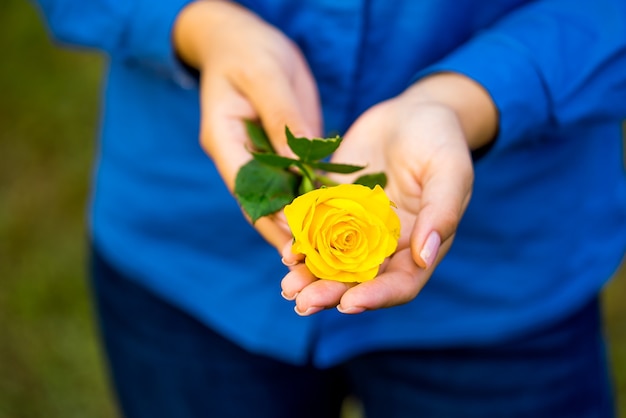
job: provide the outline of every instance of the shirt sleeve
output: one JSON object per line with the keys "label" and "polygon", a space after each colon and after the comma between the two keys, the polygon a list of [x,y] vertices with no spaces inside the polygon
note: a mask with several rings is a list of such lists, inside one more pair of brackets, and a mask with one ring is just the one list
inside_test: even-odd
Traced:
{"label": "shirt sleeve", "polygon": [[499,133],[496,143],[504,144],[523,140],[539,129],[610,120],[616,121],[626,118],[626,2],[619,0],[546,0],[531,2],[513,11],[488,28],[480,32],[445,58],[418,74],[418,78],[438,71],[451,71],[464,74],[478,82],[489,92],[499,111]]}
{"label": "shirt sleeve", "polygon": [[184,83],[188,82],[186,72],[176,56],[171,39],[172,26],[179,12],[190,0],[166,0],[160,1],[142,0],[36,0],[54,39],[61,44],[96,49],[104,52],[115,59],[120,59],[146,66],[155,71],[165,73]]}

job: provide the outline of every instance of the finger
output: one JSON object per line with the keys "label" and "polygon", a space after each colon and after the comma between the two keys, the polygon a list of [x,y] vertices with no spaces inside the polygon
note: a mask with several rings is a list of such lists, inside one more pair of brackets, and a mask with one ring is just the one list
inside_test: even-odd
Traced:
{"label": "finger", "polygon": [[229,85],[225,80],[221,80],[216,77],[204,76],[201,81],[200,104],[201,110],[200,133],[200,143],[207,154],[213,161],[229,189],[233,191],[236,174],[239,168],[252,157],[245,147],[248,141],[246,129],[242,121],[247,118],[255,118],[255,113],[249,102]]}
{"label": "finger", "polygon": [[414,263],[409,248],[396,253],[390,260],[385,271],[374,279],[360,284],[346,291],[337,307],[340,312],[348,314],[356,314],[365,311],[404,304],[415,298],[430,276],[431,270],[423,270]]}
{"label": "finger", "polygon": [[290,240],[287,244],[283,246],[281,253],[282,259],[283,264],[289,267],[292,267],[300,263],[304,260],[304,255],[299,253],[297,254],[293,253],[291,249],[292,248],[293,240]]}
{"label": "finger", "polygon": [[288,300],[294,300],[305,287],[318,280],[308,269],[304,264],[298,264],[290,268],[290,272],[281,280],[281,288],[283,297]]}
{"label": "finger", "polygon": [[356,285],[355,283],[347,283],[329,280],[316,280],[301,289],[296,298],[296,304],[295,309],[296,313],[302,316],[310,315],[318,312],[324,309],[336,307],[345,292]]}
{"label": "finger", "polygon": [[292,252],[293,240],[293,235],[289,226],[286,218],[284,214],[284,210],[281,210],[273,215],[273,218],[277,224],[281,225],[285,231],[289,234],[291,238],[280,250],[282,261],[285,266],[291,267],[296,265],[304,260],[304,254],[298,253],[297,254]]}

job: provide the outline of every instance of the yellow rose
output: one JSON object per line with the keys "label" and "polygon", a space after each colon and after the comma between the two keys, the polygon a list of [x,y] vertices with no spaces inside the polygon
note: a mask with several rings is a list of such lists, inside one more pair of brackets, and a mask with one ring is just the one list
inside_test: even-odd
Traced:
{"label": "yellow rose", "polygon": [[304,254],[307,267],[317,278],[348,282],[361,282],[373,279],[377,274],[382,262],[395,251],[400,233],[400,220],[384,190],[378,185],[374,189],[356,184],[343,184],[341,185],[313,190],[294,199],[292,203],[285,207],[284,212],[294,237],[292,251],[296,254]]}

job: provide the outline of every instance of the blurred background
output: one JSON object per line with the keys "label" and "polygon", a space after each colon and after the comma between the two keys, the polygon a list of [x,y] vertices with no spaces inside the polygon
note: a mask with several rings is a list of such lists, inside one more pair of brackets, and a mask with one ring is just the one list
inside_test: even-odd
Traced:
{"label": "blurred background", "polygon": [[[85,277],[86,265],[85,208],[89,198],[89,183],[95,147],[94,140],[98,118],[98,96],[103,59],[92,52],[60,49],[50,41],[34,7],[24,0],[1,0],[0,5],[0,50],[3,56],[0,65],[0,418],[115,418],[116,414],[107,380],[92,314],[89,290]],[[621,417],[626,417],[626,272],[623,268],[604,293],[607,329]]]}

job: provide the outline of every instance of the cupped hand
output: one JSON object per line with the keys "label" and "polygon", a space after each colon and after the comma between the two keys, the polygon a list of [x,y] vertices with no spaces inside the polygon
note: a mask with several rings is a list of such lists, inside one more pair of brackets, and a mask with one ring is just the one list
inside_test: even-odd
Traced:
{"label": "cupped hand", "polygon": [[[343,313],[355,313],[403,304],[415,298],[430,277],[435,267],[450,248],[457,227],[470,199],[473,181],[473,169],[470,148],[480,146],[492,139],[495,133],[496,119],[495,109],[486,93],[471,81],[446,74],[431,85],[432,80],[413,86],[401,95],[372,107],[359,118],[344,136],[344,141],[333,157],[336,162],[366,165],[369,172],[384,171],[388,178],[386,193],[397,206],[402,225],[401,236],[397,250],[381,268],[379,275],[372,280],[358,284],[350,284],[318,279],[308,271],[300,256],[292,254],[288,244],[283,247],[283,260],[291,269],[282,282],[283,296],[296,302],[296,313],[307,315],[335,306]],[[476,101],[474,106],[459,106],[453,101],[447,101],[449,84],[455,88],[458,81],[465,87],[479,91],[469,91],[467,97]],[[463,111],[479,112],[475,120]],[[436,83],[445,82],[441,91]]]}
{"label": "cupped hand", "polygon": [[[233,192],[237,172],[250,158],[248,137],[244,125],[244,119],[258,120],[265,129],[276,151],[283,155],[290,155],[285,136],[285,125],[299,136],[321,136],[321,118],[317,88],[308,66],[297,46],[279,31],[245,8],[229,1],[212,0],[192,2],[180,12],[173,28],[173,42],[180,57],[187,63],[200,71],[200,100],[201,114],[200,141],[203,148],[214,162],[227,187]],[[281,214],[259,219],[254,226],[270,244],[279,249],[292,237]]]}

